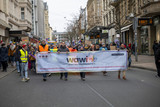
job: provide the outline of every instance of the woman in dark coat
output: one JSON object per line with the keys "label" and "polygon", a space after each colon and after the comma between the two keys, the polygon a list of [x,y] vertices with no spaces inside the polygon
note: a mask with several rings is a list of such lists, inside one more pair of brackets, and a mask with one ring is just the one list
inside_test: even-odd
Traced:
{"label": "woman in dark coat", "polygon": [[7,72],[7,70],[8,62],[7,64],[8,58],[8,50],[6,46],[5,48],[5,43],[2,43],[2,46],[0,50],[0,60],[3,68],[3,72]]}

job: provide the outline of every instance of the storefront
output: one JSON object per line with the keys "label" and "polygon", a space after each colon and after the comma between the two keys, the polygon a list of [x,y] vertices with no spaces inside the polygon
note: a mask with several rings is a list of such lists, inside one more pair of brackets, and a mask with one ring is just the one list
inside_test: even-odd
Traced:
{"label": "storefront", "polygon": [[132,45],[134,42],[134,38],[133,31],[132,24],[126,26],[122,28],[121,29],[121,35],[120,42],[126,44],[127,46],[131,43]]}
{"label": "storefront", "polygon": [[141,40],[140,39],[141,43],[141,54],[149,54],[149,40],[148,27],[146,26],[142,26],[140,30],[141,34],[140,32],[140,38]]}
{"label": "storefront", "polygon": [[156,27],[156,39],[159,43],[160,39],[160,16],[157,16],[153,18],[153,22],[155,27]]}
{"label": "storefront", "polygon": [[19,30],[17,31],[9,31],[10,41],[16,42],[20,42],[23,36],[24,37],[29,37],[28,33],[24,31]]}
{"label": "storefront", "polygon": [[85,34],[86,36],[87,34],[90,38],[91,43],[94,44],[99,44],[101,42],[107,44],[108,44],[109,40],[108,39],[108,31],[109,29],[103,26],[96,26],[94,27]]}

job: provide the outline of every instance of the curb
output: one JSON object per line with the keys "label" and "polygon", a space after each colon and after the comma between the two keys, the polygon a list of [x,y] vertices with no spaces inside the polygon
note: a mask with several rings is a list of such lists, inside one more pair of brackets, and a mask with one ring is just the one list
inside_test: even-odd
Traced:
{"label": "curb", "polygon": [[16,70],[16,68],[11,71],[7,73],[7,74],[0,78],[1,79],[5,77]]}
{"label": "curb", "polygon": [[137,68],[146,70],[150,70],[156,72],[158,71],[155,69],[142,67],[136,66],[130,66],[133,68]]}

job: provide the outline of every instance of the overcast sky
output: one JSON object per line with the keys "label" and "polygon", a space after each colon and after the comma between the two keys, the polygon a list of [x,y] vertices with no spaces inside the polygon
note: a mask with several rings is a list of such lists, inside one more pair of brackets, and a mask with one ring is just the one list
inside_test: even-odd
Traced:
{"label": "overcast sky", "polygon": [[[81,5],[83,9],[85,6],[86,8],[87,0],[43,0],[43,1],[48,3],[49,9],[49,22],[51,26],[54,30],[57,30],[57,32],[61,32],[65,31],[66,26],[68,21],[71,20],[72,20],[72,16],[78,14],[80,10]],[[66,19],[64,18],[65,16],[66,18]]]}

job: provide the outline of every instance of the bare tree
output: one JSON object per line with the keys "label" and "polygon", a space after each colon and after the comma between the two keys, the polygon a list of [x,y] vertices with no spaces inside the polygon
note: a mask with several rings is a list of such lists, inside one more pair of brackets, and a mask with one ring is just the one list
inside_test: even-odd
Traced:
{"label": "bare tree", "polygon": [[68,40],[70,41],[71,45],[73,45],[72,42],[72,41],[77,39],[78,35],[78,26],[79,28],[78,21],[78,17],[75,15],[73,15],[73,20],[72,20],[67,24],[67,28],[66,28],[68,36]]}

